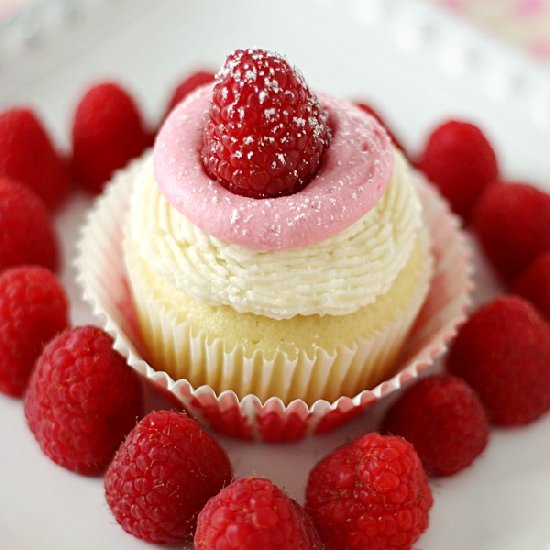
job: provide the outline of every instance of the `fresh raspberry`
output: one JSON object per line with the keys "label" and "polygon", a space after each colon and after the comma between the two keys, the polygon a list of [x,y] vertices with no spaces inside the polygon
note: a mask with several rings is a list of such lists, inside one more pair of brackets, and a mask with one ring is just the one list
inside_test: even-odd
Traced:
{"label": "fresh raspberry", "polygon": [[58,206],[65,200],[68,193],[70,181],[66,162],[58,154],[46,130],[36,114],[28,108],[13,108],[0,114],[0,175],[20,182],[35,192],[50,210]]}
{"label": "fresh raspberry", "polygon": [[474,212],[473,221],[473,229],[485,253],[503,280],[509,282],[541,254],[550,250],[550,195],[528,184],[513,182],[493,186],[482,196]]}
{"label": "fresh raspberry", "polygon": [[230,461],[221,446],[193,420],[183,413],[171,411],[161,411],[148,414],[140,423],[136,425],[118,451],[106,474],[105,481],[106,498],[113,514],[124,530],[145,541],[157,543],[173,543],[189,539],[194,531],[198,514],[209,498],[216,494],[226,485],[230,483],[232,474]]}
{"label": "fresh raspberry", "polygon": [[384,431],[396,435],[404,436],[415,448],[427,473],[436,476],[453,475],[471,464],[486,446],[489,434],[488,425],[483,406],[474,392],[462,379],[447,375],[425,378],[407,389],[389,410],[384,421]]}
{"label": "fresh raspberry", "polygon": [[228,56],[214,87],[209,116],[204,133],[201,155],[203,164],[210,177],[218,180],[225,187],[236,194],[256,198],[273,197],[292,194],[305,187],[317,172],[324,150],[329,145],[330,133],[326,116],[322,111],[317,99],[309,90],[301,75],[290,67],[287,61],[277,54],[261,50],[235,50]]}
{"label": "fresh raspberry", "polygon": [[36,360],[42,352],[44,345],[53,337],[67,327],[67,300],[64,289],[50,271],[42,267],[26,266],[4,271],[0,276],[0,391],[15,397],[23,396]]}
{"label": "fresh raspberry", "polygon": [[377,120],[379,124],[383,126],[395,147],[404,152],[406,152],[405,149],[399,140],[393,132],[388,126],[377,110],[376,111],[371,105],[361,102],[354,104],[364,112],[372,116]]}
{"label": "fresh raspberry", "polygon": [[465,379],[478,394],[486,409],[489,419],[497,425],[519,425],[533,421],[550,408],[550,327],[529,303],[515,296],[503,296],[479,307],[461,328],[451,347],[448,359],[448,368],[452,373]]}
{"label": "fresh raspberry", "polygon": [[95,475],[104,471],[124,437],[135,424],[142,411],[141,385],[135,372],[127,366],[123,357],[112,348],[113,338],[95,326],[82,326],[65,331],[49,343],[38,360],[25,397],[25,412],[28,424],[44,453],[61,466],[82,474]]}
{"label": "fresh raspberry", "polygon": [[325,458],[310,472],[306,494],[306,510],[310,512],[324,541],[332,548],[343,550],[376,550],[409,549],[429,524],[429,510],[432,505],[432,495],[419,458],[412,445],[400,437],[370,433],[336,450]]}
{"label": "fresh raspberry", "polygon": [[473,207],[485,189],[493,183],[498,176],[498,168],[496,156],[492,146],[479,128],[467,122],[451,120],[435,128],[430,135],[418,162],[418,166],[449,202],[453,211],[461,216],[467,222],[470,218]]}
{"label": "fresh raspberry", "polygon": [[210,550],[216,548],[237,548],[261,550],[319,550],[324,547],[310,517],[302,508],[269,480],[264,478],[245,478],[234,482],[209,500],[199,515],[194,541],[195,550]]}
{"label": "fresh raspberry", "polygon": [[57,266],[57,244],[55,234],[46,209],[40,198],[26,186],[0,176],[0,272],[5,269],[22,265],[41,265],[53,271]]}
{"label": "fresh raspberry", "polygon": [[534,305],[546,318],[550,323],[550,250],[540,256],[523,271],[513,283],[510,288],[510,291],[526,299]]}
{"label": "fresh raspberry", "polygon": [[150,143],[151,137],[145,130],[141,115],[136,104],[130,95],[118,84],[111,82],[103,82],[93,86],[87,91],[78,104],[74,117],[72,131],[73,154],[72,167],[75,180],[90,192],[99,193],[115,171],[122,168],[132,159],[139,156]]}
{"label": "fresh raspberry", "polygon": [[173,92],[166,111],[165,116],[188,95],[200,86],[215,81],[215,74],[209,71],[199,70],[190,74],[181,82],[177,86]]}

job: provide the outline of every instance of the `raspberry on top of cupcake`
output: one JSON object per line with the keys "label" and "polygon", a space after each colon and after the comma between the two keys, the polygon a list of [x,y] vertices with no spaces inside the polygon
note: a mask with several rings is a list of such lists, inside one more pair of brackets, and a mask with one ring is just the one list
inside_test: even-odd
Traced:
{"label": "raspberry on top of cupcake", "polygon": [[[371,209],[383,194],[390,180],[394,154],[390,139],[374,118],[364,115],[352,105],[321,95],[321,103],[282,57],[262,50],[238,50],[228,57],[213,86],[203,87],[173,113],[160,132],[155,150],[155,173],[161,192],[177,210],[210,235],[247,248],[267,250],[298,247],[314,244],[343,230]],[[329,117],[335,135],[330,139]],[[277,199],[259,203],[257,199]]]}
{"label": "raspberry on top of cupcake", "polygon": [[152,158],[146,157],[123,176],[133,180],[129,214],[125,225],[124,259],[145,343],[146,357],[154,367],[188,380],[196,387],[207,383],[217,392],[231,390],[241,397],[251,393],[263,399],[274,396],[308,401],[353,395],[387,377],[428,290],[431,265],[429,246],[413,175],[379,122],[353,105],[323,94],[313,95],[298,72],[279,55],[261,50],[237,50],[230,55],[215,82],[198,88],[172,111],[158,135]]}
{"label": "raspberry on top of cupcake", "polygon": [[262,50],[236,50],[228,56],[213,88],[208,120],[204,130],[201,159],[208,174],[232,192],[254,198],[267,198],[293,194],[306,186],[318,171],[322,156],[330,141],[330,131],[327,121],[327,113],[322,110],[316,97],[309,90],[301,74],[291,68],[286,60],[277,54]]}

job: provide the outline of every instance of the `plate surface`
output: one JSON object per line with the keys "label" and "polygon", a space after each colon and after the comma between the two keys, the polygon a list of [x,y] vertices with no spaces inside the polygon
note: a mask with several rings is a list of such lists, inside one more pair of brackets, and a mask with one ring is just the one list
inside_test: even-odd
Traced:
{"label": "plate surface", "polygon": [[[342,97],[368,99],[380,107],[412,152],[418,149],[430,126],[449,116],[468,118],[482,125],[497,147],[504,175],[511,179],[526,179],[550,189],[550,156],[546,151],[550,138],[550,76],[515,51],[508,51],[427,6],[408,0],[282,0],[265,4],[251,0],[216,1],[81,0],[74,2],[49,1],[31,14],[0,26],[0,110],[19,102],[36,106],[61,145],[67,145],[73,108],[83,89],[94,80],[116,78],[133,88],[151,123],[159,119],[173,84],[189,70],[201,66],[217,67],[230,49],[257,46],[278,50],[301,69],[312,87]],[[431,482],[435,500],[430,527],[415,546],[424,550],[550,550],[550,497],[544,488],[550,486],[550,415],[522,430],[493,430],[487,450],[473,467],[453,478]],[[123,532],[111,516],[105,502],[101,480],[80,477],[60,469],[43,457],[25,425],[20,402],[0,396],[0,497],[0,526],[3,548],[25,549],[37,546],[50,549],[152,548]],[[309,468],[331,449],[375,427],[387,403],[380,403],[354,422],[328,435],[289,445],[250,444],[219,436],[230,455],[237,476],[266,475],[301,502]],[[66,257],[63,278],[71,297],[73,323],[95,321],[81,299],[72,264],[77,231],[91,200],[78,195],[59,216],[58,225]],[[478,255],[478,302],[496,292],[494,282]]]}

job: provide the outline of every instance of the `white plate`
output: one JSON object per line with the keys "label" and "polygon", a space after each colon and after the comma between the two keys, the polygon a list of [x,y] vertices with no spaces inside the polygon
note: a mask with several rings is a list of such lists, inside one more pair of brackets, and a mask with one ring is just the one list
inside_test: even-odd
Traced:
{"label": "white plate", "polygon": [[[466,117],[482,125],[496,145],[504,174],[509,178],[532,180],[549,188],[550,172],[550,77],[531,62],[424,5],[408,0],[281,0],[277,2],[168,0],[50,1],[19,20],[0,24],[0,109],[22,102],[37,106],[60,143],[66,146],[73,107],[83,88],[96,79],[115,78],[129,84],[142,102],[150,122],[158,120],[173,84],[190,69],[203,65],[218,66],[228,51],[237,47],[261,46],[279,51],[300,67],[313,88],[349,98],[369,98],[379,106],[413,152],[418,149],[429,127],[448,116]],[[429,529],[415,546],[424,550],[550,550],[550,463],[550,414],[531,426],[516,430],[493,430],[487,450],[474,466],[451,479],[432,481],[435,504]],[[111,516],[104,501],[101,480],[81,477],[57,467],[43,457],[24,423],[21,402],[0,396],[0,548],[12,549],[43,548],[47,549],[152,548],[124,533]],[[231,456],[237,476],[267,475],[301,502],[308,471],[318,459],[336,446],[375,427],[385,403],[373,407],[358,420],[331,434],[291,445],[260,445],[218,437]],[[93,318],[79,297],[71,265],[77,228],[91,200],[77,196],[59,217],[58,226],[63,239],[66,261],[63,278],[72,299],[72,318],[75,323],[92,322]],[[495,293],[494,283],[479,259],[477,300]]]}

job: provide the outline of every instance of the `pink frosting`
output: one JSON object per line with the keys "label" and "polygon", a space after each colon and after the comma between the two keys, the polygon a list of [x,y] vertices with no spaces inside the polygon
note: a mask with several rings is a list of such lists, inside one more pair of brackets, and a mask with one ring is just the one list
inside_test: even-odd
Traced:
{"label": "pink frosting", "polygon": [[229,243],[257,250],[269,250],[301,247],[315,244],[341,232],[368,212],[383,194],[390,180],[393,167],[393,149],[385,130],[371,117],[352,105],[325,95],[318,94],[323,108],[328,109],[332,135],[330,147],[325,151],[321,167],[316,177],[301,191],[292,195],[268,199],[254,199],[236,195],[209,178],[203,169],[199,154],[204,126],[212,91],[212,85],[207,85],[190,96],[172,112],[161,129],[155,143],[154,154],[155,176],[161,191],[170,204],[206,233]]}

